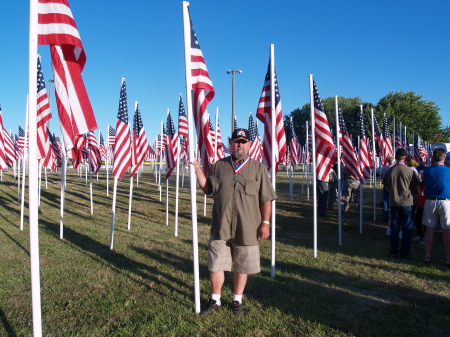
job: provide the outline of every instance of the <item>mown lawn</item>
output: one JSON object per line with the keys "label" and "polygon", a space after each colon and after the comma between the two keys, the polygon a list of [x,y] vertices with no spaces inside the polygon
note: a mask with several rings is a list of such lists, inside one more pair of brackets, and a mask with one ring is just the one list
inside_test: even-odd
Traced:
{"label": "mown lawn", "polygon": [[[94,214],[90,215],[90,203],[84,176],[80,179],[74,170],[69,169],[64,218],[64,240],[60,239],[59,211],[60,199],[60,173],[49,174],[48,188],[43,184],[39,214],[39,232],[43,336],[62,336],[448,336],[450,329],[450,269],[443,266],[444,255],[440,230],[436,232],[432,264],[423,265],[424,246],[412,242],[413,261],[389,258],[389,242],[385,237],[385,224],[373,221],[373,189],[367,184],[364,195],[363,233],[359,228],[359,212],[352,208],[343,217],[343,244],[339,247],[337,211],[329,212],[329,217],[318,219],[318,257],[313,258],[313,243],[312,190],[308,201],[305,184],[302,194],[302,175],[296,173],[293,204],[288,194],[289,182],[285,172],[280,172],[277,178],[276,275],[273,279],[270,274],[271,246],[268,240],[261,244],[263,272],[250,277],[244,297],[246,316],[236,319],[231,312],[232,276],[227,274],[223,296],[223,309],[209,316],[195,315],[193,275],[190,199],[187,177],[184,189],[180,189],[179,225],[178,236],[174,237],[174,178],[169,183],[169,225],[166,226],[165,184],[162,190],[162,201],[151,168],[146,167],[134,190],[131,230],[127,229],[129,186],[128,177],[119,182],[117,200],[114,251],[109,249],[112,195],[112,178],[107,197],[105,172],[100,172],[98,181],[94,178]],[[0,288],[0,336],[32,336],[32,329],[28,213],[25,209],[25,228],[20,230],[20,206],[12,172],[3,172],[3,181],[0,185]],[[202,305],[207,301],[209,294],[206,247],[209,235],[209,220],[211,212],[211,199],[207,198],[207,212],[203,217],[203,194],[197,192],[201,296]],[[378,206],[377,219],[381,220],[381,210]],[[377,194],[380,202],[381,191],[378,187]]]}

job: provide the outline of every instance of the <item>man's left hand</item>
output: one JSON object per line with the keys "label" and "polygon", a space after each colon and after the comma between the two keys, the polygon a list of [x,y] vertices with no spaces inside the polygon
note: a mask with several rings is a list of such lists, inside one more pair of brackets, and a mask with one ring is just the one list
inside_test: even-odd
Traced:
{"label": "man's left hand", "polygon": [[270,235],[270,227],[269,225],[265,223],[261,223],[257,231],[257,236],[259,241],[263,241],[267,239]]}

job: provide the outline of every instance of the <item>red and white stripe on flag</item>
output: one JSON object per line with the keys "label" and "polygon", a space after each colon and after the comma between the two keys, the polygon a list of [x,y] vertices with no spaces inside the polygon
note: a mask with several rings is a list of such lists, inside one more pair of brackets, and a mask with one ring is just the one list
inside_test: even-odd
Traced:
{"label": "red and white stripe on flag", "polygon": [[198,146],[200,151],[201,160],[203,164],[203,169],[206,174],[209,173],[210,165],[214,159],[213,143],[211,138],[209,120],[207,110],[207,106],[214,96],[215,92],[212,82],[209,76],[204,58],[192,25],[192,21],[189,17],[190,21],[190,65],[192,90],[194,91],[193,100],[193,114],[197,135]]}
{"label": "red and white stripe on flag", "polygon": [[115,145],[114,158],[113,175],[118,177],[118,180],[122,178],[125,172],[131,165],[131,150],[130,127],[128,123],[128,113],[127,102],[126,83],[124,79],[121,86],[119,106],[117,118],[116,131],[116,141]]}
{"label": "red and white stripe on flag", "polygon": [[67,0],[38,0],[38,43],[42,45],[49,44],[51,53],[54,77],[56,95],[55,95],[64,143],[67,150],[74,148],[76,144],[75,137],[88,132],[97,129],[97,124],[81,74],[86,61],[86,57],[77,27]]}
{"label": "red and white stripe on flag", "polygon": [[[278,172],[278,162],[283,159],[287,150],[281,103],[276,74],[274,71],[274,81],[275,85],[274,92],[272,93],[271,87],[270,64],[269,60],[269,65],[259,102],[257,111],[256,112],[256,116],[264,125],[264,134],[262,152],[263,163],[270,172],[272,165],[271,161],[272,155],[272,151],[274,151],[275,157],[275,172]],[[275,141],[272,145],[272,120],[271,116],[272,102],[271,95],[275,94]]]}
{"label": "red and white stripe on flag", "polygon": [[315,123],[314,128],[315,137],[316,165],[317,179],[323,181],[328,181],[328,175],[335,161],[336,155],[336,150],[333,141],[328,121],[314,80],[313,81],[313,89],[314,105],[314,119]]}
{"label": "red and white stripe on flag", "polygon": [[5,161],[7,166],[12,167],[16,159],[16,153],[14,147],[14,143],[11,137],[5,128],[2,126],[3,132],[2,130],[3,137],[3,141],[4,151]]}
{"label": "red and white stripe on flag", "polygon": [[133,134],[133,161],[131,167],[131,171],[130,175],[132,176],[136,174],[139,168],[150,151],[150,146],[147,139],[140,112],[138,105],[136,103],[135,115],[134,113]]}

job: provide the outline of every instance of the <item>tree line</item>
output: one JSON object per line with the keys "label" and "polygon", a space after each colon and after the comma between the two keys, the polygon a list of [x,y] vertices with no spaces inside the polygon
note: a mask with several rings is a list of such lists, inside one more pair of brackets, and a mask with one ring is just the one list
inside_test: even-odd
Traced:
{"label": "tree line", "polygon": [[[411,91],[407,92],[399,91],[397,92],[391,92],[379,100],[376,106],[369,102],[363,102],[360,97],[348,98],[342,96],[338,97],[338,103],[347,128],[350,135],[352,135],[355,142],[360,132],[360,122],[359,118],[360,106],[363,105],[363,114],[366,136],[372,137],[371,109],[374,108],[374,113],[377,119],[380,129],[383,130],[383,114],[386,113],[390,132],[392,135],[394,118],[399,129],[401,121],[403,135],[405,126],[409,143],[413,142],[412,135],[413,131],[425,141],[430,143],[443,142],[450,142],[450,126],[443,126],[442,122],[442,118],[439,114],[440,108],[435,102],[424,100],[423,96]],[[285,119],[286,130],[289,130],[289,121],[292,116],[295,131],[301,144],[305,144],[307,131],[306,130],[306,121],[310,121],[310,103],[306,103],[302,108],[298,108],[292,111]],[[322,101],[330,126],[333,131],[336,129],[335,108],[335,97],[328,97]]]}

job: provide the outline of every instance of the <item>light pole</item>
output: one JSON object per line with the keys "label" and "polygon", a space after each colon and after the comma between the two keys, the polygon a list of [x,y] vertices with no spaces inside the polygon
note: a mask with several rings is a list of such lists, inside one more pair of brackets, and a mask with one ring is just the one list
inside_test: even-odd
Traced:
{"label": "light pole", "polygon": [[235,74],[238,73],[242,73],[242,70],[229,70],[228,69],[227,74],[232,74],[232,107],[231,126],[231,130],[233,133],[234,129],[234,106],[235,88]]}

